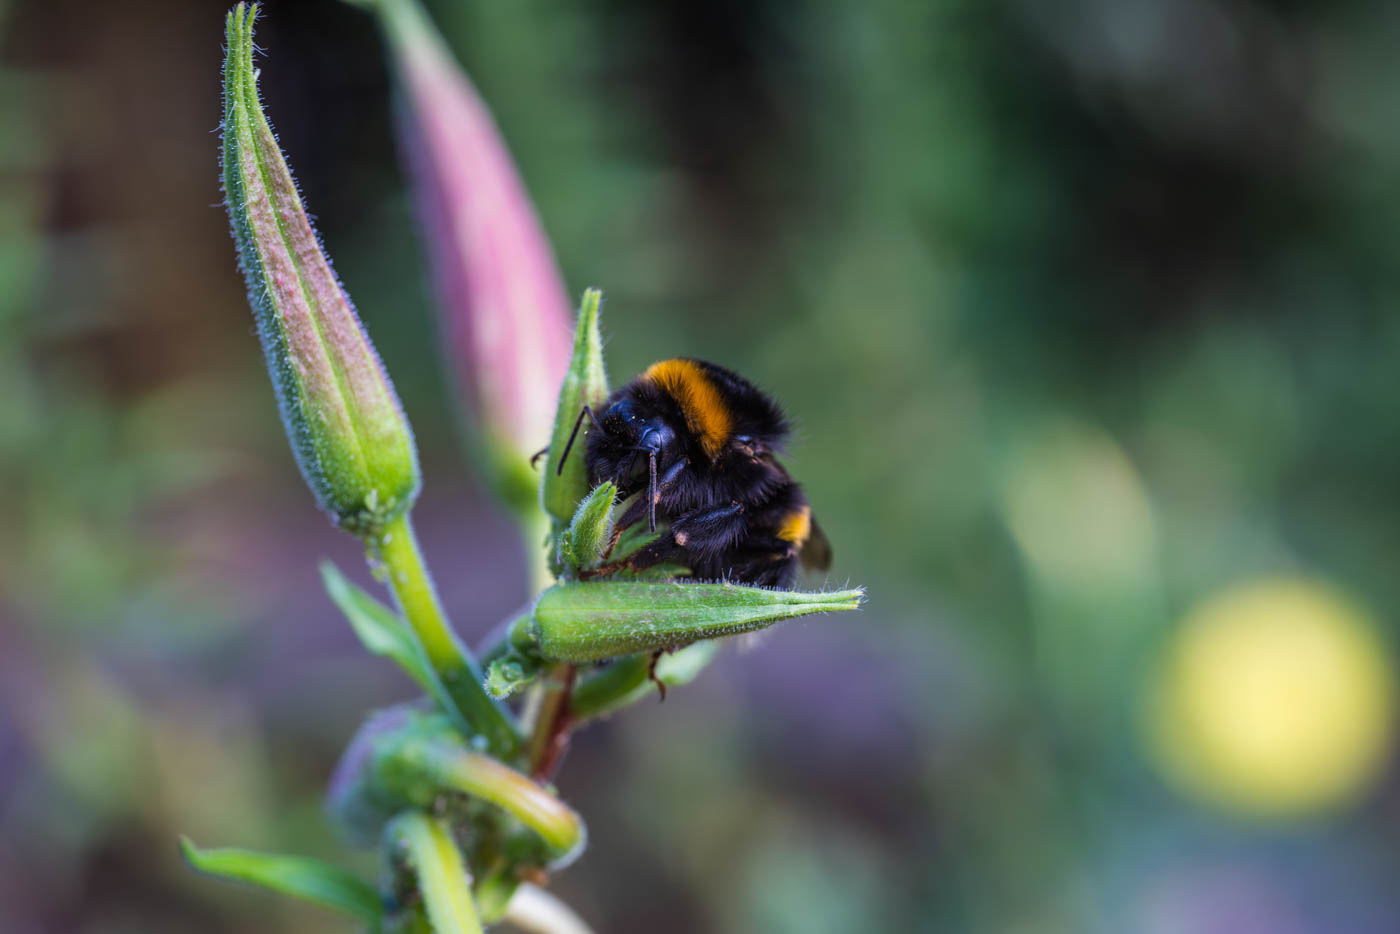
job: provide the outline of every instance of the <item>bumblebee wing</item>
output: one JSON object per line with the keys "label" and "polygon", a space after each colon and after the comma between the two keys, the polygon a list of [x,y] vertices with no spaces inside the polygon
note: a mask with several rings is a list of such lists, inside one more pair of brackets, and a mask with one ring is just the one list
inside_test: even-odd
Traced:
{"label": "bumblebee wing", "polygon": [[812,518],[809,537],[803,544],[799,554],[801,565],[808,570],[825,571],[829,569],[832,558],[832,549],[829,540],[815,519]]}

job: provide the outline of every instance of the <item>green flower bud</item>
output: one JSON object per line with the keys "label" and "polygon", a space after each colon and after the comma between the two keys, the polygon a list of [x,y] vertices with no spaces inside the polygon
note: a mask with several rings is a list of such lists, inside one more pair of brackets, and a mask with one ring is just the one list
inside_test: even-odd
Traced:
{"label": "green flower bud", "polygon": [[[541,477],[541,502],[546,512],[560,522],[570,522],[579,503],[589,491],[584,442],[591,423],[588,419],[579,420],[584,405],[597,406],[608,398],[608,385],[603,359],[599,315],[602,297],[601,290],[587,289],[584,294],[575,329],[572,356],[559,396],[551,438]],[[569,456],[561,472],[560,463],[567,448]]]}
{"label": "green flower bud", "polygon": [[593,490],[579,505],[569,526],[560,537],[559,547],[561,562],[569,572],[576,574],[578,570],[595,568],[601,560],[613,533],[612,513],[617,494],[617,487],[612,481],[605,481]]}
{"label": "green flower bud", "polygon": [[240,4],[228,15],[224,87],[222,168],[227,207],[260,338],[286,430],[301,471],[320,505],[339,524],[359,534],[373,532],[406,510],[417,497],[420,480],[414,439],[386,372],[321,247],[258,98],[252,36],[257,7]]}
{"label": "green flower bud", "polygon": [[488,694],[497,699],[507,698],[532,683],[539,672],[541,666],[538,660],[513,654],[509,654],[491,661],[487,668],[484,686]]}
{"label": "green flower bud", "polygon": [[858,608],[865,592],[861,589],[808,593],[717,583],[622,581],[554,585],[539,596],[533,614],[517,623],[518,634],[532,638],[538,655],[545,661],[579,663],[684,646],[697,641],[763,629],[778,621],[799,616]]}

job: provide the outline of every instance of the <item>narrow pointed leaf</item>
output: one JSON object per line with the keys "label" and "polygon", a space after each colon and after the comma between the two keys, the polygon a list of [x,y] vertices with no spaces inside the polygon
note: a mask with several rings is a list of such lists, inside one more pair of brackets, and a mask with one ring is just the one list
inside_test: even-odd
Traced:
{"label": "narrow pointed leaf", "polygon": [[465,734],[471,731],[461,712],[430,664],[412,632],[392,610],[346,579],[334,565],[328,561],[321,564],[321,571],[325,588],[332,600],[347,618],[365,648],[373,654],[388,658],[397,663]]}
{"label": "narrow pointed leaf", "polygon": [[[601,290],[587,289],[584,294],[576,323],[572,355],[558,398],[548,452],[541,477],[541,499],[546,512],[559,521],[570,521],[578,504],[588,491],[588,479],[585,461],[586,437],[591,425],[590,419],[577,422],[584,406],[599,407],[608,397],[608,384],[604,365],[600,324]],[[576,423],[579,431],[561,473],[560,464]]]}
{"label": "narrow pointed leaf", "polygon": [[584,679],[574,689],[569,708],[571,716],[580,721],[606,716],[656,694],[657,686],[651,675],[669,688],[687,684],[694,680],[718,653],[720,642],[711,640],[692,644],[675,652],[666,654],[656,661],[654,669],[651,654],[633,655],[618,659],[599,672]]}
{"label": "narrow pointed leaf", "polygon": [[408,515],[403,515],[392,521],[372,543],[375,555],[394,594],[403,618],[412,628],[425,656],[458,710],[470,725],[469,735],[484,737],[495,754],[508,758],[517,750],[520,739],[518,726],[506,708],[488,694],[483,685],[484,673],[474,656],[452,627],[439,598]]}
{"label": "narrow pointed leaf", "polygon": [[187,838],[182,837],[180,843],[182,855],[188,864],[199,872],[217,878],[247,883],[325,906],[355,917],[377,930],[381,915],[381,900],[370,884],[339,867],[306,857],[263,853],[238,848],[199,849]]}
{"label": "narrow pointed leaf", "polygon": [[535,642],[539,656],[547,661],[580,663],[686,645],[698,641],[762,629],[784,619],[812,614],[857,609],[865,593],[860,589],[809,593],[716,583],[604,581],[557,585],[546,590],[538,599],[533,615],[521,623]]}

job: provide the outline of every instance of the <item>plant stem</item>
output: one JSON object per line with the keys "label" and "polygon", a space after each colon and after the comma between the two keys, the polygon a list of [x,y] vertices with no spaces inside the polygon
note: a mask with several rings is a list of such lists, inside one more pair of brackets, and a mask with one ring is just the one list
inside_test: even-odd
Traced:
{"label": "plant stem", "polygon": [[579,816],[558,798],[525,775],[486,755],[462,749],[451,749],[434,755],[435,771],[443,786],[501,807],[540,836],[549,847],[555,859],[567,856],[583,844],[585,832]]}
{"label": "plant stem", "polygon": [[469,874],[461,854],[449,830],[439,821],[417,811],[408,811],[396,817],[387,830],[388,840],[402,844],[404,854],[414,873],[419,891],[423,898],[429,921],[435,934],[485,934],[473,901]]}
{"label": "plant stem", "polygon": [[497,756],[510,759],[519,749],[520,737],[513,720],[504,707],[485,692],[481,668],[451,627],[443,610],[424,561],[409,519],[407,512],[390,523],[372,545],[384,569],[400,610],[416,635],[429,661],[464,718],[486,741]]}
{"label": "plant stem", "polygon": [[529,746],[529,773],[536,781],[547,781],[557,769],[567,748],[569,732],[572,721],[569,704],[576,677],[576,668],[571,664],[561,664],[551,668],[540,681],[543,692]]}
{"label": "plant stem", "polygon": [[[535,715],[531,726],[528,750],[529,774],[536,781],[546,781],[558,767],[567,748],[569,729],[572,721],[569,704],[577,672],[572,664],[552,666],[537,682],[538,699],[533,708]],[[527,516],[521,524],[525,538],[532,596],[537,596],[555,582],[548,566],[548,552],[558,547],[560,528],[541,512],[536,512],[537,520]],[[539,543],[542,538],[546,541],[542,548]]]}

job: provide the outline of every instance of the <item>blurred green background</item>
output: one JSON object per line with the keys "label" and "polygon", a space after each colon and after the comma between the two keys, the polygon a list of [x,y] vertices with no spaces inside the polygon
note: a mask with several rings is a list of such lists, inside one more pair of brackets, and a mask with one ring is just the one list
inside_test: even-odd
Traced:
{"label": "blurred green background", "polygon": [[[1400,6],[1380,1],[1157,0],[604,3],[438,1],[432,12],[499,118],[574,291],[602,286],[613,377],[683,353],[743,371],[782,399],[800,428],[789,457],[836,549],[832,580],[869,586],[864,613],[790,625],[723,656],[696,684],[579,735],[558,784],[589,821],[592,847],[554,886],[601,932],[1386,932],[1400,929],[1400,794],[1393,762],[1400,569],[1400,261]],[[319,809],[330,767],[365,711],[410,695],[407,679],[364,654],[319,589],[317,558],[359,568],[355,547],[316,513],[283,441],[221,209],[216,160],[224,3],[211,0],[0,0],[0,834],[0,928],[14,932],[343,931],[335,916],[196,877],[178,862],[176,838],[341,857]],[[426,488],[416,521],[458,627],[475,640],[526,596],[516,534],[462,458],[391,131],[392,95],[370,17],[332,0],[272,0],[259,29],[266,106],[337,266],[396,380],[424,451]]]}

